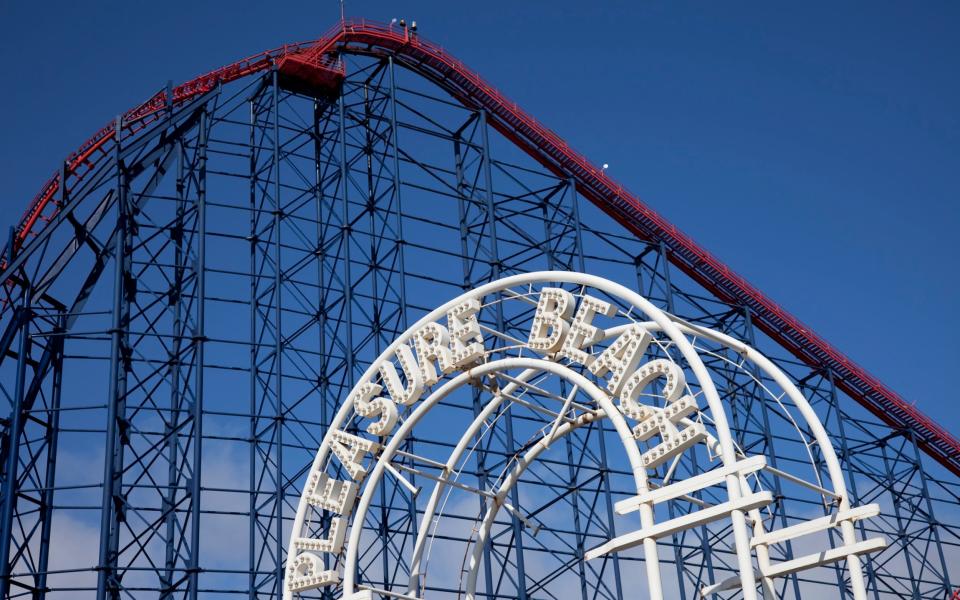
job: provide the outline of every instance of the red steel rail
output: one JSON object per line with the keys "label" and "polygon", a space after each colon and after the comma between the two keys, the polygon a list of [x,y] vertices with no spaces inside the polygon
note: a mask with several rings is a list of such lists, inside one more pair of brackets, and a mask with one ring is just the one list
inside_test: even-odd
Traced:
{"label": "red steel rail", "polygon": [[[272,67],[288,56],[319,65],[332,65],[340,51],[393,56],[404,66],[430,78],[469,107],[486,109],[492,126],[557,175],[574,178],[579,192],[640,238],[665,244],[671,262],[723,301],[749,308],[754,324],[811,368],[829,370],[837,386],[891,427],[914,431],[919,447],[952,472],[960,476],[960,441],[840,352],[701,247],[573,149],[568,144],[438,46],[402,28],[362,20],[341,22],[317,41],[288,45],[252,56],[172,88],[172,99],[164,90],[123,115],[119,136],[113,123],[100,130],[67,159],[65,169],[68,190],[72,180],[81,180],[103,157],[109,157],[117,138],[128,139],[162,116],[165,107],[180,104],[220,85]],[[14,236],[15,252],[57,214],[58,174],[45,183],[26,211]]]}

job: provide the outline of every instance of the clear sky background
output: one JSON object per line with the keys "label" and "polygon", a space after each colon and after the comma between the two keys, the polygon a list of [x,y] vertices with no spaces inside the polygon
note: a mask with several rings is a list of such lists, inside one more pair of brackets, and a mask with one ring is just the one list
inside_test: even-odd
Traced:
{"label": "clear sky background", "polygon": [[[385,21],[402,16],[418,20],[423,36],[440,43],[597,163],[609,162],[611,174],[733,268],[869,370],[954,431],[960,431],[960,417],[953,378],[958,369],[960,217],[960,2],[832,3],[481,1],[349,1],[346,14]],[[100,126],[163,87],[281,43],[315,38],[336,22],[340,10],[335,0],[276,2],[139,1],[39,2],[0,0],[0,86],[0,194],[4,229],[15,222],[36,191],[62,160]]]}

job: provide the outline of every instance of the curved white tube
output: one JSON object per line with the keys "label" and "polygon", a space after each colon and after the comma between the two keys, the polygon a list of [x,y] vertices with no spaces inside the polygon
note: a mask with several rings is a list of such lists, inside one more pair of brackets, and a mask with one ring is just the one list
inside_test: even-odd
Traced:
{"label": "curved white tube", "polygon": [[[591,275],[550,271],[517,275],[484,285],[446,303],[422,318],[394,341],[368,368],[359,381],[374,381],[381,364],[390,360],[399,345],[408,342],[422,326],[442,319],[450,309],[467,300],[481,300],[487,296],[513,288],[537,284],[564,283],[595,289],[638,309],[652,321],[643,324],[647,329],[661,331],[679,351],[698,384],[714,424],[716,435],[712,440],[724,466],[731,466],[738,458],[722,402],[708,370],[688,336],[700,336],[737,351],[755,364],[785,391],[799,411],[821,449],[833,489],[838,494],[841,509],[850,506],[839,462],[823,426],[805,398],[783,372],[756,350],[726,335],[686,323],[660,310],[646,299],[621,285]],[[520,380],[539,372],[549,373],[575,384],[601,408],[592,418],[588,412],[579,417],[584,423],[602,415],[610,418],[627,454],[638,494],[648,490],[647,475],[632,431],[608,394],[574,370],[551,360],[514,357],[485,363],[448,379],[427,398],[419,402],[403,424],[391,436],[364,484],[362,494],[351,518],[352,523],[361,523],[370,505],[373,493],[393,455],[423,416],[447,395],[477,377],[507,369],[525,369]],[[734,510],[730,515],[744,600],[756,600],[756,580],[752,562],[746,513]],[[344,563],[342,588],[346,598],[356,592],[355,573],[362,527],[350,527]],[[500,406],[502,398],[494,397],[462,435],[446,464],[445,474],[453,469],[484,420]],[[663,599],[655,539],[645,539],[643,544],[649,590],[653,600]],[[429,532],[421,526],[415,542],[409,589],[414,590],[421,571],[422,555]],[[499,488],[498,499],[509,490],[521,470],[546,448],[538,445],[528,451]],[[866,598],[859,559],[853,555],[848,559],[855,600]],[[293,539],[304,527],[309,507],[301,496],[288,549],[289,557],[294,555]],[[749,491],[744,480],[735,474],[727,477],[725,482],[728,499],[736,500]],[[468,598],[475,590],[479,552],[483,545],[482,537],[475,543],[468,579]],[[341,406],[329,426],[331,432],[340,429],[353,412],[353,403],[348,399]],[[322,470],[331,453],[326,437],[314,458],[312,469]],[[437,483],[427,505],[427,515],[435,513],[444,484]],[[644,504],[639,507],[641,527],[653,527],[652,506]],[[841,527],[845,544],[856,541],[852,523],[844,522]],[[565,423],[553,434],[565,434],[575,429],[574,423]],[[603,333],[610,338],[623,328],[612,328]],[[291,600],[293,595],[285,587],[284,599]],[[488,527],[482,527],[479,536],[488,536]],[[495,507],[486,514],[492,524]]]}

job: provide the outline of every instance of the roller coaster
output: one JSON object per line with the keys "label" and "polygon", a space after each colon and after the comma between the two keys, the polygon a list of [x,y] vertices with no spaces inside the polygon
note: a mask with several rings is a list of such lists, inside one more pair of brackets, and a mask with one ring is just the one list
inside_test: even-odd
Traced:
{"label": "roller coaster", "polygon": [[[960,581],[960,441],[736,274],[453,56],[405,26],[344,19],[319,39],[262,52],[177,86],[171,84],[92,135],[40,189],[10,236],[2,263],[0,378],[5,405],[0,463],[0,598],[100,598],[339,597],[342,577],[344,597],[656,598],[953,598]],[[318,456],[340,435],[366,440],[359,419],[338,416],[346,400],[363,408],[374,396],[355,396],[400,340],[419,339],[413,326],[459,297],[469,303],[445,330],[455,343],[497,339],[518,354],[488,344],[469,360],[504,361],[497,372],[483,367],[438,402],[447,415],[398,441],[357,509],[344,559],[325,546],[324,573],[313,557],[294,565],[298,527],[330,540],[343,504],[309,506]],[[553,288],[571,308],[597,305],[623,321],[594,336],[598,355],[627,327],[647,327],[652,337],[647,353],[699,375],[685,377],[692,405],[666,384],[654,390],[651,409],[696,434],[698,449],[652,461],[639,489],[616,446],[620,413],[587,393],[598,380],[580,346],[566,350],[583,364],[574,375],[531,357],[530,319],[547,319],[537,301]],[[695,485],[644,513],[681,483],[712,481],[727,481],[727,495]],[[628,505],[640,511],[643,531],[673,522],[630,543]],[[513,470],[545,438],[536,467]],[[416,409],[411,399],[396,417],[412,426]],[[628,403],[618,410],[643,422],[643,410]],[[434,552],[425,564],[427,529]],[[707,522],[708,511],[733,518]],[[444,361],[428,352],[418,362]]]}

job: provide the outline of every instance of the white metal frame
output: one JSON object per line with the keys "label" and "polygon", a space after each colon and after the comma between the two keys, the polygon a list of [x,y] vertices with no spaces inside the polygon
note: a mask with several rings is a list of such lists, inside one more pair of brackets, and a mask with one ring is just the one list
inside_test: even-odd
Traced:
{"label": "white metal frame", "polygon": [[[851,508],[839,461],[824,428],[804,396],[781,370],[756,350],[724,334],[686,323],[664,312],[632,290],[598,277],[572,272],[538,272],[508,277],[472,290],[430,312],[396,339],[366,371],[360,382],[376,381],[381,364],[392,359],[398,346],[408,343],[423,326],[442,320],[453,307],[515,288],[567,283],[599,291],[632,307],[648,318],[641,326],[664,335],[682,356],[700,388],[714,431],[707,443],[714,447],[722,464],[699,480],[695,477],[652,490],[634,433],[609,393],[567,365],[545,358],[512,357],[486,362],[443,378],[429,396],[417,402],[404,421],[392,432],[362,483],[362,490],[351,513],[351,523],[361,523],[385,471],[406,482],[390,462],[420,420],[444,398],[456,390],[491,373],[523,369],[518,382],[543,372],[567,381],[595,404],[595,411],[581,413],[577,422],[557,423],[540,441],[529,449],[497,489],[472,548],[466,585],[466,598],[474,599],[483,543],[501,505],[506,506],[505,497],[521,474],[554,440],[595,419],[609,418],[619,437],[634,477],[637,497],[618,503],[618,513],[638,511],[641,529],[619,537],[587,553],[587,558],[637,545],[642,546],[650,597],[655,600],[663,599],[656,538],[723,517],[731,520],[739,576],[703,588],[702,595],[739,588],[745,600],[757,600],[757,576],[752,559],[755,551],[764,598],[774,598],[773,579],[799,570],[846,559],[854,600],[867,600],[859,554],[880,549],[886,544],[881,538],[857,542],[854,521],[876,515],[875,506]],[[745,476],[766,466],[761,457],[744,457],[735,446],[720,395],[689,336],[705,338],[740,353],[789,396],[819,446],[828,472],[830,490],[837,499],[837,512],[831,516],[813,520],[777,531],[764,532],[760,509],[773,499],[767,491],[754,492]],[[840,527],[844,546],[814,555],[771,565],[768,546],[831,527]],[[715,483],[725,485],[728,502],[655,524],[653,506]],[[359,588],[355,580],[357,558],[361,550],[361,527],[350,527],[342,554],[343,597],[366,597],[371,591]],[[444,474],[452,471],[487,417],[493,414],[511,392],[509,385],[491,399],[460,437],[445,466]],[[324,472],[331,455],[330,438],[354,414],[353,392],[339,409],[314,459],[311,473]],[[407,594],[391,596],[415,598],[424,574],[424,551],[431,527],[420,526],[411,561],[410,585]],[[297,555],[293,540],[303,529],[312,507],[301,496],[288,549],[288,561]],[[421,523],[432,522],[441,496],[450,481],[440,478],[436,482]],[[603,331],[604,340],[619,335],[627,325]],[[284,585],[284,600],[295,597],[288,584]]]}

